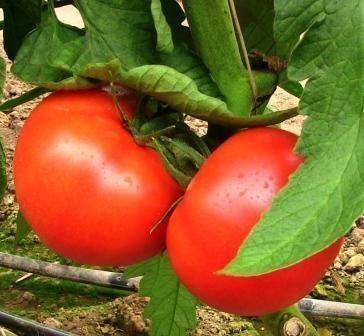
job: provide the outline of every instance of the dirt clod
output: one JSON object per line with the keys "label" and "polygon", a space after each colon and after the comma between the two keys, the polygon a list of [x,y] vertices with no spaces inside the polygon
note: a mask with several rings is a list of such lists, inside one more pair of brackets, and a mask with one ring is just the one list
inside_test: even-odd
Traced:
{"label": "dirt clod", "polygon": [[37,306],[38,302],[38,301],[35,295],[30,292],[24,292],[18,297],[17,302],[19,305],[25,308],[26,307],[32,307]]}
{"label": "dirt clod", "polygon": [[354,271],[359,269],[362,267],[364,267],[364,255],[362,254],[358,254],[351,257],[345,267],[345,270],[350,271]]}

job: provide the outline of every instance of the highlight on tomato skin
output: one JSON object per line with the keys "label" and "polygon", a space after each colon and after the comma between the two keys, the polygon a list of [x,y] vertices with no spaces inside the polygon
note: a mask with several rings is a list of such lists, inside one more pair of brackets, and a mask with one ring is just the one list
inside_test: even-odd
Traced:
{"label": "highlight on tomato skin", "polygon": [[[15,152],[14,173],[16,195],[22,212],[32,228],[46,246],[65,257],[82,264],[119,266],[133,264],[147,259],[162,251],[165,247],[166,221],[150,232],[163,215],[181,194],[181,188],[169,175],[163,165],[159,156],[153,149],[137,145],[128,131],[123,128],[119,113],[110,94],[97,89],[80,91],[61,91],[52,94],[41,102],[33,111],[21,131]],[[136,107],[135,101],[124,99],[120,103],[128,115],[132,115]]]}
{"label": "highlight on tomato skin", "polygon": [[266,274],[252,277],[235,277],[215,274],[224,268],[236,255],[239,248],[265,211],[267,211],[274,197],[288,182],[289,177],[304,160],[293,152],[298,136],[282,130],[266,127],[260,127],[239,132],[224,143],[212,154],[202,167],[187,190],[184,198],[171,217],[167,232],[167,249],[171,264],[184,285],[203,302],[220,310],[244,316],[260,316],[277,311],[293,304],[309,293],[324,274],[340,250],[343,240],[339,240],[324,250],[292,266]]}

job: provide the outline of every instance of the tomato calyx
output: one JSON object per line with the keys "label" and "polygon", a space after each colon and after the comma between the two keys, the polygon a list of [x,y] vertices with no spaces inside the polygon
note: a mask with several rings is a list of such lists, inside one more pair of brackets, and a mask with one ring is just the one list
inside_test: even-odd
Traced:
{"label": "tomato calyx", "polygon": [[184,188],[186,187],[197,172],[205,160],[210,154],[210,150],[203,140],[196,133],[195,134],[185,122],[182,114],[159,102],[148,96],[143,96],[138,99],[138,105],[131,119],[120,103],[119,94],[115,86],[111,83],[110,87],[113,100],[119,112],[123,127],[130,132],[137,144],[141,146],[151,147],[158,152],[167,170],[174,179]]}

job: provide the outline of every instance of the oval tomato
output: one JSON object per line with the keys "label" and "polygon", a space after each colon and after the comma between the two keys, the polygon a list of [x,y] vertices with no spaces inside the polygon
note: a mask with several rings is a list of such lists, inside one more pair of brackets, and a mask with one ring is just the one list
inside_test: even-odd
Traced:
{"label": "oval tomato", "polygon": [[[165,245],[166,222],[151,233],[151,230],[181,193],[180,187],[168,174],[156,152],[149,148],[137,145],[130,134],[122,126],[119,114],[109,93],[98,90],[59,92],[52,94],[37,106],[22,129],[16,149],[14,164],[14,173],[16,193],[20,208],[25,217],[44,244],[61,255],[80,263],[96,265],[127,265],[144,260],[161,251]],[[135,111],[135,101],[123,100],[119,102],[129,116]]]}
{"label": "oval tomato", "polygon": [[238,133],[229,139],[216,150],[201,168],[188,188],[184,198],[171,217],[167,233],[167,249],[172,265],[181,280],[191,292],[207,304],[224,311],[246,316],[259,316],[276,311],[293,304],[308,293],[323,275],[339,251],[342,241],[336,242],[325,250],[293,266],[266,274],[252,277],[234,277],[214,274],[223,268],[235,257],[239,248],[262,215],[269,207],[273,198],[288,181],[290,174],[294,172],[303,160],[292,152],[298,138],[289,132],[272,128],[255,128]]}

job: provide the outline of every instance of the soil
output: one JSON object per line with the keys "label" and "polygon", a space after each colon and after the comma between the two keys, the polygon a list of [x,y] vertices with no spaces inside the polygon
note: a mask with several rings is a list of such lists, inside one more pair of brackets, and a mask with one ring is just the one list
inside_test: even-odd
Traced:
{"label": "soil", "polygon": [[[73,332],[78,335],[148,335],[149,322],[142,318],[142,310],[148,300],[134,295],[126,296],[127,293],[57,280],[38,277],[34,277],[18,285],[13,284],[24,273],[0,268],[0,308],[44,323],[50,326]],[[17,247],[14,242],[15,224],[15,215],[18,207],[14,194],[14,184],[12,178],[12,161],[17,135],[33,107],[40,99],[36,100],[0,114],[0,136],[4,139],[7,157],[9,181],[6,194],[0,206],[0,251],[51,261],[67,262],[46,249],[41,245],[37,237],[31,234]],[[364,252],[364,218],[360,218],[353,226],[340,253],[333,266],[311,294],[311,297],[323,299],[364,304],[364,267],[361,262]],[[199,307],[198,312],[198,327],[190,334],[193,336],[208,335],[267,335],[259,321],[255,319],[246,319],[220,312],[208,307]],[[364,335],[364,327],[359,321],[314,319],[315,326],[321,328],[322,334],[336,336]],[[9,73],[10,61],[7,62],[8,70],[3,99],[13,98],[28,90],[30,86],[20,82]],[[284,109],[296,106],[299,100],[281,90],[277,90],[270,103],[273,108]],[[301,115],[282,124],[281,127],[299,135],[304,119]],[[199,133],[205,133],[205,122],[191,119],[192,126]]]}

